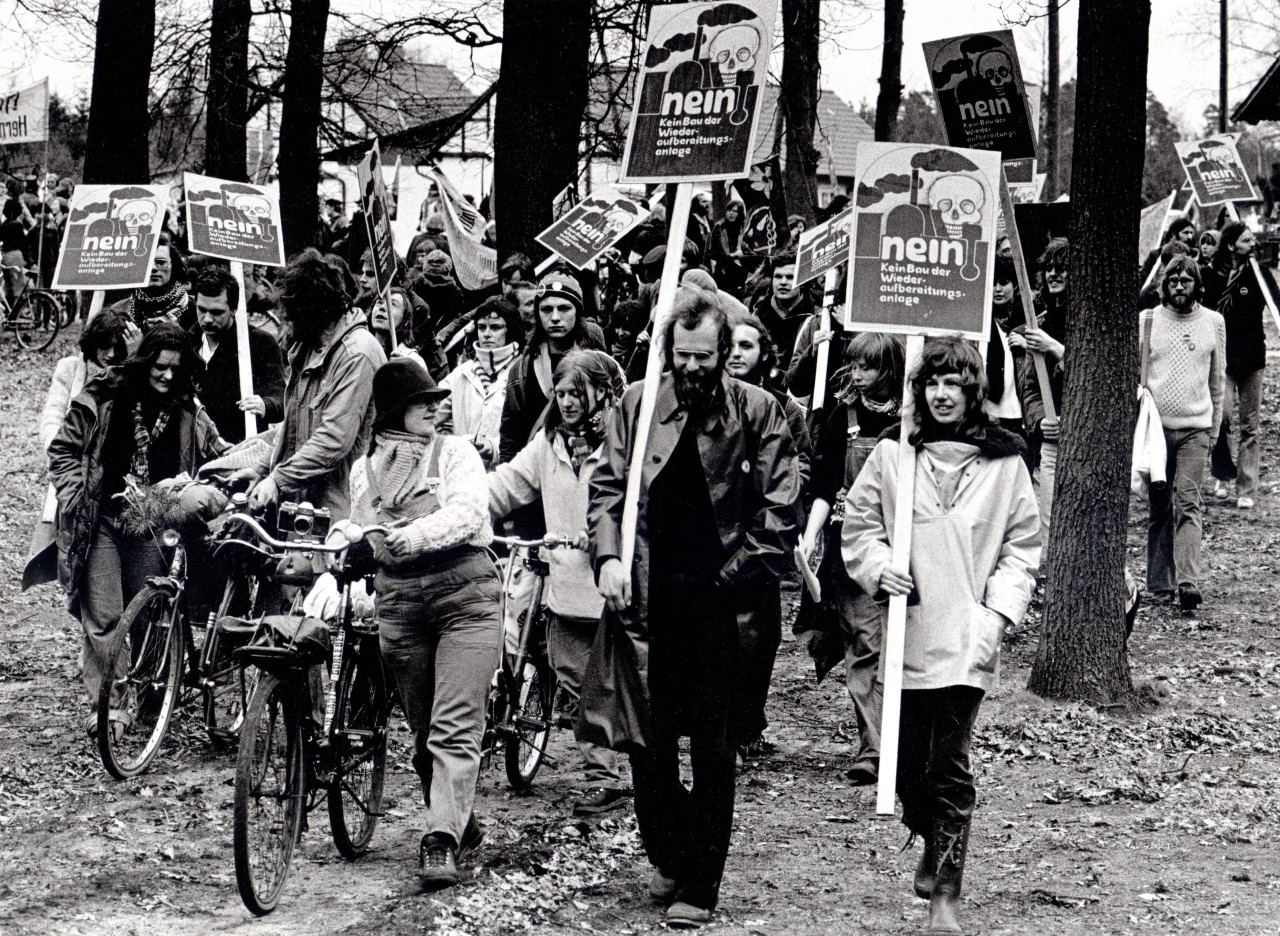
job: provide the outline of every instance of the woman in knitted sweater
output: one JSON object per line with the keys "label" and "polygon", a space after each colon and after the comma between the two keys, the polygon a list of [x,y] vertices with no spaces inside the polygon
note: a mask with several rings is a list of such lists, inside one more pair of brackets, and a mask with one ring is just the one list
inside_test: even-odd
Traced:
{"label": "woman in knitted sweater", "polygon": [[1144,383],[1150,390],[1162,422],[1167,450],[1167,484],[1150,486],[1147,588],[1153,594],[1172,595],[1175,588],[1182,610],[1194,610],[1202,601],[1199,585],[1201,541],[1201,494],[1210,442],[1216,438],[1222,420],[1226,359],[1226,330],[1222,315],[1197,303],[1202,290],[1199,266],[1190,256],[1175,257],[1162,272],[1160,289],[1163,305],[1141,315]]}
{"label": "woman in knitted sweater", "polygon": [[[397,685],[415,743],[414,765],[422,784],[428,819],[419,852],[419,877],[424,887],[444,887],[459,881],[458,858],[483,838],[473,813],[488,687],[497,664],[500,638],[498,573],[484,548],[492,541],[484,467],[473,445],[462,437],[436,435],[435,412],[447,393],[415,362],[398,358],[384,365],[374,374],[374,436],[367,456],[354,463],[351,479],[351,523],[360,526],[376,523],[394,528],[374,550],[379,569],[373,584],[378,597],[375,612],[383,658]],[[335,532],[345,532],[346,521],[334,525]]]}
{"label": "woman in knitted sweater", "polygon": [[[547,530],[567,536],[586,530],[590,479],[599,461],[606,422],[623,388],[613,362],[603,351],[579,349],[566,354],[554,371],[554,405],[549,408],[544,426],[510,462],[499,466],[489,477],[490,511],[495,520],[507,516],[512,510],[541,500]],[[550,614],[547,638],[549,655],[560,685],[576,700],[604,606],[587,553],[583,550],[560,548],[545,553],[549,568],[545,601]],[[623,779],[617,754],[605,747],[578,741],[585,768],[587,791],[574,807],[575,816],[597,814],[625,805]]]}

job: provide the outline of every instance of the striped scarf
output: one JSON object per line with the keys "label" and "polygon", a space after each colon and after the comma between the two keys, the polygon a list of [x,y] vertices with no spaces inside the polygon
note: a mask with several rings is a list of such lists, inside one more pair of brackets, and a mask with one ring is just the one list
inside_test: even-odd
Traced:
{"label": "striped scarf", "polygon": [[147,430],[142,401],[135,403],[133,408],[135,445],[130,472],[138,484],[145,487],[150,484],[149,448],[151,443],[163,433],[170,419],[172,407],[168,406],[161,410],[152,429]]}

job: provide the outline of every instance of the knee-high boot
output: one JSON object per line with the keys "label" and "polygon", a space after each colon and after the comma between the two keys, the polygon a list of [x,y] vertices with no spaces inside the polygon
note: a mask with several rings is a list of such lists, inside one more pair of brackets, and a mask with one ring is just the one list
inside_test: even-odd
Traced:
{"label": "knee-high boot", "polygon": [[934,884],[930,901],[929,925],[927,932],[931,936],[962,936],[963,932],[957,915],[969,834],[969,822],[950,820],[934,821],[932,832],[932,844],[936,858]]}

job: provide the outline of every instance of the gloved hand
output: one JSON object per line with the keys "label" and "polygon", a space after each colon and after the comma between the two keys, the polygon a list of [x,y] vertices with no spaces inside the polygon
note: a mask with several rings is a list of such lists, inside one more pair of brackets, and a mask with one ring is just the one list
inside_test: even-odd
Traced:
{"label": "gloved hand", "polygon": [[315,584],[304,600],[302,609],[305,616],[327,620],[335,620],[341,608],[342,595],[335,577],[328,572],[317,578]]}

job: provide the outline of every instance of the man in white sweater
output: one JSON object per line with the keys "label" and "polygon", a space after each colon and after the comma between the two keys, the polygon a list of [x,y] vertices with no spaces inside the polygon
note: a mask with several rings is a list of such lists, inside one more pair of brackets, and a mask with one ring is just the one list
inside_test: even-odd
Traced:
{"label": "man in white sweater", "polygon": [[1167,484],[1150,486],[1147,587],[1151,594],[1176,595],[1183,611],[1195,610],[1203,601],[1199,586],[1202,527],[1201,512],[1202,488],[1209,446],[1217,436],[1222,417],[1225,376],[1225,327],[1222,315],[1197,303],[1202,287],[1198,265],[1189,257],[1175,257],[1162,272],[1161,287],[1162,306],[1142,315],[1140,330],[1144,360],[1145,383],[1150,390],[1162,422],[1167,448]]}

